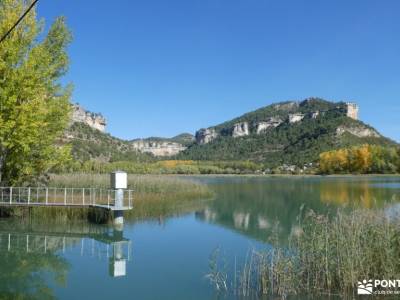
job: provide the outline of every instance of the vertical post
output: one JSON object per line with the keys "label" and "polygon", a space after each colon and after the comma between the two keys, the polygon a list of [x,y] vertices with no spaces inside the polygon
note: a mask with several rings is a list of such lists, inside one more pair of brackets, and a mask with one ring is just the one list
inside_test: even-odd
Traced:
{"label": "vertical post", "polygon": [[48,189],[46,186],[45,193],[45,197],[46,205],[48,205]]}
{"label": "vertical post", "polygon": [[12,197],[13,189],[14,188],[10,187],[10,206],[12,203]]}
{"label": "vertical post", "polygon": [[83,188],[82,191],[82,203],[84,207],[85,204],[85,188]]}
{"label": "vertical post", "polygon": [[124,191],[127,187],[127,173],[122,171],[116,171],[111,173],[110,179],[111,183],[111,188],[116,190],[115,191],[114,216],[114,225],[119,226],[117,227],[122,227],[124,222],[123,213],[123,209]]}
{"label": "vertical post", "polygon": [[67,191],[66,187],[65,189],[64,187],[64,205],[66,205]]}
{"label": "vertical post", "polygon": [[28,254],[29,250],[29,235],[27,235],[26,238],[26,251]]}
{"label": "vertical post", "polygon": [[22,188],[18,187],[18,201],[20,204],[21,200],[21,189]]}
{"label": "vertical post", "polygon": [[8,234],[8,251],[10,251],[11,245],[11,234]]}
{"label": "vertical post", "polygon": [[45,254],[47,251],[47,236],[45,236],[44,245]]}
{"label": "vertical post", "polygon": [[28,206],[30,204],[31,190],[30,186],[28,189]]}

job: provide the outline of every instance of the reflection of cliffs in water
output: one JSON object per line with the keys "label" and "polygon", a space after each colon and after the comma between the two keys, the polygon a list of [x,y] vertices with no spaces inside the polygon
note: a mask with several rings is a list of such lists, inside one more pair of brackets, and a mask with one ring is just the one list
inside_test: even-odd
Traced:
{"label": "reflection of cliffs in water", "polygon": [[[206,209],[197,211],[196,217],[207,222],[220,224],[238,231],[254,238],[266,241],[271,233],[272,228],[277,230],[280,237],[284,239],[291,233],[298,231],[298,217],[303,204],[305,210],[312,209],[317,212],[324,213],[328,211],[334,211],[339,204],[353,204],[364,207],[382,206],[384,202],[397,199],[399,194],[396,190],[374,185],[371,178],[285,178],[280,177],[268,178],[243,178],[229,179],[229,181],[223,178],[216,179],[217,184],[213,186],[217,195],[216,200],[209,203]],[[382,181],[390,179],[379,178]]]}
{"label": "reflection of cliffs in water", "polygon": [[[69,267],[63,256],[64,253],[80,255],[89,258],[94,257],[102,263],[108,264],[111,277],[124,276],[126,272],[126,262],[130,260],[131,254],[131,242],[123,237],[123,233],[106,227],[88,223],[62,224],[56,223],[52,224],[32,223],[27,224],[8,221],[0,221],[0,263],[1,267],[0,278],[0,294],[5,295],[9,298],[50,299],[54,298],[52,290],[47,286],[49,274],[59,286],[65,285]],[[18,290],[13,289],[18,286]]]}

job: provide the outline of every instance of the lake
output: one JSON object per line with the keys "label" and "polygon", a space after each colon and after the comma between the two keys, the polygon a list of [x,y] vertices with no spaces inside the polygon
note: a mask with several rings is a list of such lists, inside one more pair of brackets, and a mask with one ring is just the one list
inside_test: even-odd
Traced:
{"label": "lake", "polygon": [[48,224],[35,219],[24,222],[18,220],[0,219],[0,295],[11,298],[21,297],[43,299],[199,299],[219,298],[207,277],[211,255],[218,250],[220,266],[225,268],[230,277],[239,270],[249,252],[253,249],[267,249],[271,247],[272,232],[283,244],[291,232],[297,229],[299,213],[310,209],[323,214],[334,214],[337,208],[350,209],[354,207],[385,208],[390,214],[398,213],[400,200],[400,177],[245,177],[224,177],[191,177],[190,180],[197,180],[209,185],[215,192],[215,200],[203,201],[192,210],[186,207],[184,211],[189,213],[179,214],[179,207],[175,216],[159,218],[155,220],[126,221],[122,232],[109,227],[83,222],[71,224]]}

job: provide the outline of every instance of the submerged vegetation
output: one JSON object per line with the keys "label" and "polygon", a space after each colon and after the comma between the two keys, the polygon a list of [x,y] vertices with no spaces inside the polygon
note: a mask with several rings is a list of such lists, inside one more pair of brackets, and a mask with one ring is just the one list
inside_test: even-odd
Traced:
{"label": "submerged vegetation", "polygon": [[[232,286],[234,293],[240,296],[246,296],[258,297],[262,295],[274,295],[284,298],[295,295],[332,295],[351,296],[355,294],[357,282],[364,279],[377,278],[384,278],[391,279],[400,277],[400,264],[397,258],[400,252],[400,235],[399,220],[389,206],[386,210],[377,210],[357,209],[350,212],[340,210],[333,216],[319,215],[312,211],[308,211],[301,219],[289,238],[289,246],[279,246],[278,241],[272,238],[273,249],[266,251],[252,251],[240,272],[234,275]],[[219,274],[218,288],[221,288],[221,278],[226,278]],[[215,270],[210,271],[215,275]]]}

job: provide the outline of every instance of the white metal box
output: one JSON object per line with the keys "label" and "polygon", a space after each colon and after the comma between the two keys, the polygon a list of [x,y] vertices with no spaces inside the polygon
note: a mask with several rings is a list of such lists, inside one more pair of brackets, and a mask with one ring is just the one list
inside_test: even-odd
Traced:
{"label": "white metal box", "polygon": [[110,177],[111,181],[111,188],[114,189],[126,189],[127,187],[127,173],[122,171],[114,171],[116,172],[112,172]]}

